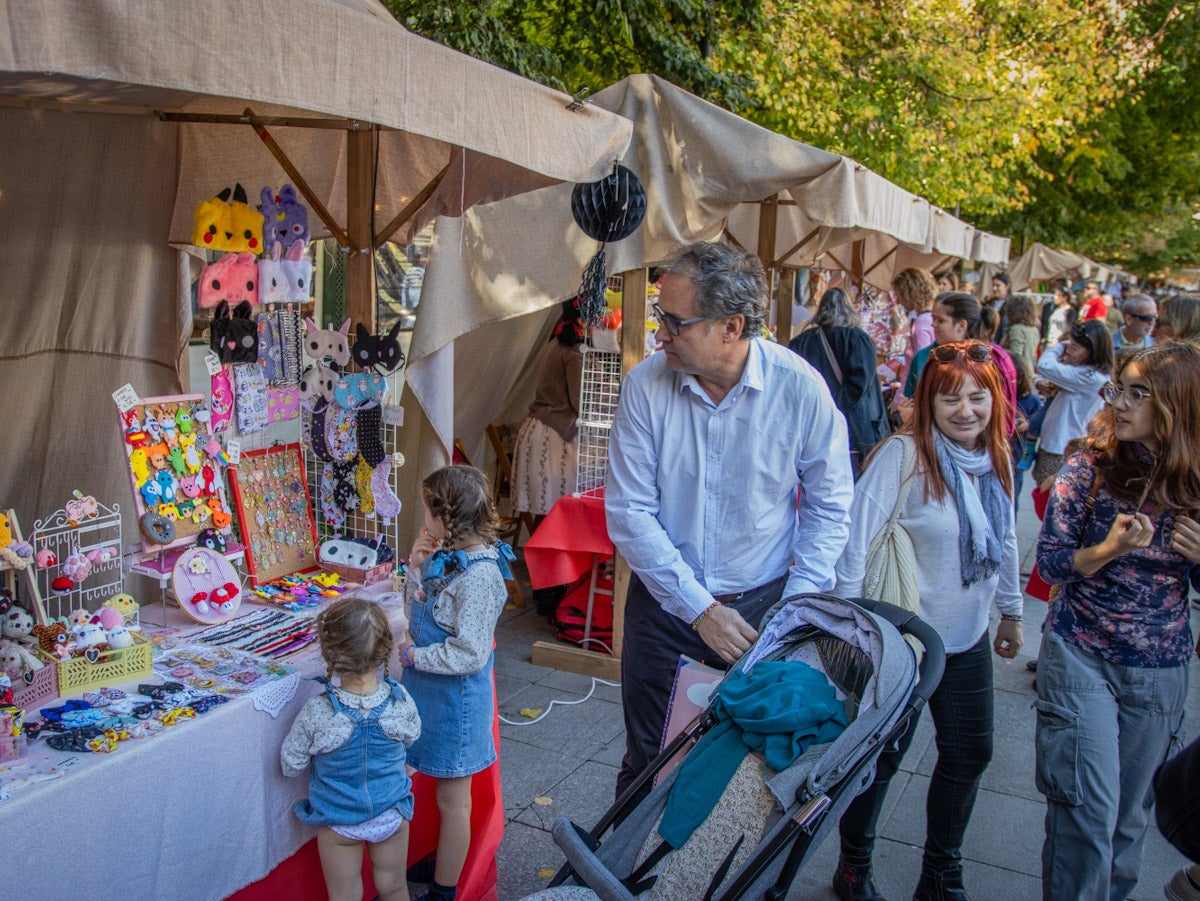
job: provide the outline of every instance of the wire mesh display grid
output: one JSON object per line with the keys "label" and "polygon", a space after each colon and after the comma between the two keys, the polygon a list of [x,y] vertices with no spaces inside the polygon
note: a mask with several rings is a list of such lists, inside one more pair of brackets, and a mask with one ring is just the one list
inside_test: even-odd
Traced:
{"label": "wire mesh display grid", "polygon": [[579,430],[578,468],[575,493],[579,496],[597,496],[603,489],[607,474],[609,434],[615,414],[619,392],[621,369],[621,354],[595,350],[585,346],[583,350],[582,381],[578,422]]}

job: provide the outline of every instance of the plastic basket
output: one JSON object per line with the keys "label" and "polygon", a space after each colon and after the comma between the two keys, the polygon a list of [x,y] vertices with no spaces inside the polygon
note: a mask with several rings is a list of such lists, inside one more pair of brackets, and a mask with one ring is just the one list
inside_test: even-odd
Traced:
{"label": "plastic basket", "polygon": [[27,710],[38,709],[58,697],[58,675],[57,666],[48,662],[42,669],[34,671],[32,681],[27,683],[19,676],[13,679],[14,705]]}
{"label": "plastic basket", "polygon": [[322,569],[339,575],[344,581],[369,585],[386,580],[392,575],[393,562],[385,562],[366,570],[338,564],[332,564],[324,563],[320,565]]}
{"label": "plastic basket", "polygon": [[101,687],[131,681],[153,675],[151,644],[139,634],[131,633],[134,643],[131,647],[118,650],[101,651],[95,664],[84,657],[73,657],[67,660],[54,661],[58,672],[58,691],[61,698],[70,698]]}

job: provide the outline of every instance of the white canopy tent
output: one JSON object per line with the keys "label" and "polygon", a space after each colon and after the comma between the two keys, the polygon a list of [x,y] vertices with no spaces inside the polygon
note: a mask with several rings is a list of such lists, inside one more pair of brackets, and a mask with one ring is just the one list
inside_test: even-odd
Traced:
{"label": "white canopy tent", "polygon": [[1127,280],[1134,277],[1110,265],[1099,263],[1077,253],[1048,247],[1035,241],[1025,252],[1011,261],[1008,268],[1012,291],[1030,290],[1035,283],[1049,281],[1061,278],[1069,281],[1088,279],[1104,282],[1116,277],[1124,276]]}
{"label": "white canopy tent", "polygon": [[[851,160],[778,135],[699,98],[655,76],[635,74],[593,96],[594,103],[634,121],[635,136],[623,163],[641,178],[649,199],[644,224],[630,237],[607,248],[609,274],[639,270],[662,259],[682,243],[731,237],[760,254],[769,267],[811,265],[835,248],[859,246],[859,254],[893,262],[870,273],[871,280],[899,265],[973,254],[976,230]],[[546,309],[578,290],[582,270],[598,247],[572,220],[568,185],[539,190],[494,204],[477,205],[453,223],[440,220],[426,273],[421,312],[413,335],[407,386],[429,419],[429,431],[404,430],[412,451],[423,441],[421,471],[435,468],[447,458],[455,436],[474,449],[482,446],[483,428],[498,417],[519,418],[547,324]],[[778,210],[773,233],[759,226],[767,209]],[[626,310],[626,329],[641,329],[640,312]],[[998,240],[985,246],[990,254],[1007,245]]]}
{"label": "white canopy tent", "polygon": [[240,180],[253,197],[261,186],[305,179],[314,237],[331,234],[351,249],[347,281],[351,314],[369,322],[373,309],[371,248],[392,234],[403,240],[435,216],[454,217],[473,204],[556,183],[597,178],[625,151],[630,124],[602,109],[567,110],[570,98],[406,32],[377,0],[264,0],[255,4],[196,3],[191,0],[1,0],[0,22],[0,241],[7,277],[1,290],[0,381],[11,388],[1,406],[6,427],[0,435],[0,503],[38,517],[62,505],[76,486],[108,502],[125,501],[128,490],[110,393],[128,381],[143,396],[178,392],[191,318],[186,304],[188,268],[167,242],[187,242],[195,203]]}

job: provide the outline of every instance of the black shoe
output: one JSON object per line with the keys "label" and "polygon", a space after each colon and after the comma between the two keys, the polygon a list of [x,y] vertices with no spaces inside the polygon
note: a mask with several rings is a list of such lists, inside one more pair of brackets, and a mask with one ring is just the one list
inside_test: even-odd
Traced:
{"label": "black shoe", "polygon": [[961,869],[957,869],[945,871],[932,871],[923,869],[916,889],[913,896],[913,901],[969,901],[963,882]]}
{"label": "black shoe", "polygon": [[878,892],[871,877],[871,866],[858,866],[840,861],[832,880],[832,889],[841,901],[886,901]]}
{"label": "black shoe", "polygon": [[428,884],[434,881],[436,858],[436,851],[433,851],[406,869],[406,878],[408,882],[423,884]]}
{"label": "black shoe", "polygon": [[1036,658],[1030,660],[1026,662],[1026,669],[1032,672],[1036,672],[1038,667],[1038,662]]}

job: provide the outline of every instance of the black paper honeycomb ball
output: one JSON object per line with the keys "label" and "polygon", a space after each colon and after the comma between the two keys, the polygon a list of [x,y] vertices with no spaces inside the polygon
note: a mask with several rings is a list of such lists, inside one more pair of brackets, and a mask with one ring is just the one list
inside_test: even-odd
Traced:
{"label": "black paper honeycomb ball", "polygon": [[572,191],[571,207],[574,220],[589,237],[604,243],[620,240],[629,236],[639,227],[645,216],[647,202],[645,189],[636,175],[624,166],[616,165],[612,173],[599,181],[577,184]]}

